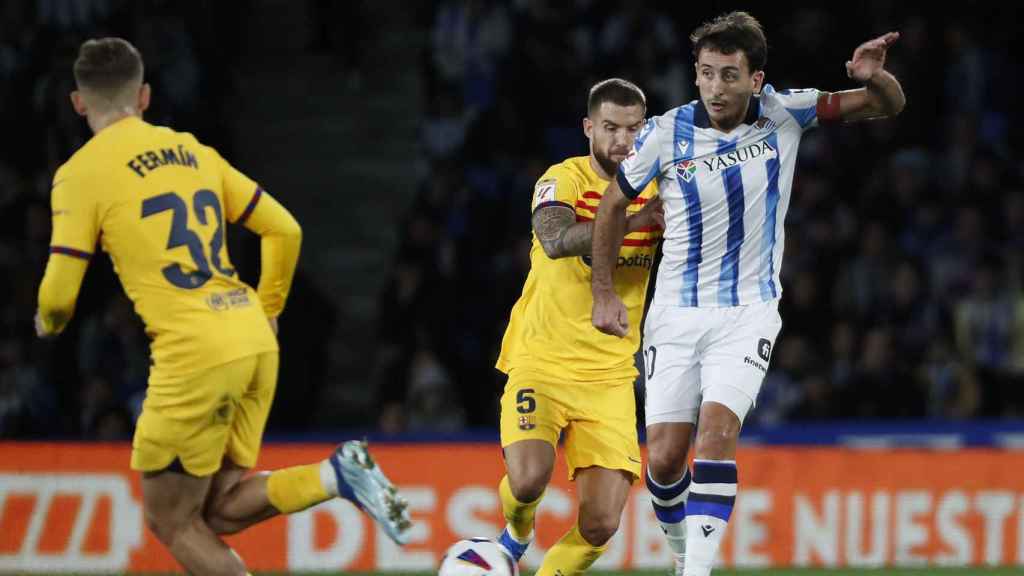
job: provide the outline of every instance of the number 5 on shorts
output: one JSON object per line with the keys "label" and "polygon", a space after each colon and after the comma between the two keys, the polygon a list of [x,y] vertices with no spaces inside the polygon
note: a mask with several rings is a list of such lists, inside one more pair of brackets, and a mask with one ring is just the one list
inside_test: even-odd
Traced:
{"label": "number 5 on shorts", "polygon": [[533,396],[534,390],[529,388],[519,389],[516,397],[517,407],[517,412],[521,414],[528,414],[533,412],[536,408],[536,402]]}

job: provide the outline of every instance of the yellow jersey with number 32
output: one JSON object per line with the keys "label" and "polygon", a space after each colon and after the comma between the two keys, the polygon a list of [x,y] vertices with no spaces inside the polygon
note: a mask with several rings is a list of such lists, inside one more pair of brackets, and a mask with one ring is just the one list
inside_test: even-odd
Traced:
{"label": "yellow jersey with number 32", "polygon": [[[151,343],[152,365],[149,396],[155,401],[161,394],[161,385],[170,385],[210,368],[244,357],[278,349],[278,345],[267,319],[280,313],[291,278],[259,295],[240,279],[226,251],[225,221],[244,223],[259,209],[263,217],[292,217],[253,181],[229,165],[213,148],[201,144],[190,134],[152,125],[134,116],[119,121],[97,133],[55,173],[52,195],[53,225],[51,260],[59,255],[89,259],[98,241],[110,256],[125,291],[145,324]],[[169,394],[165,403],[175,403]]]}
{"label": "yellow jersey with number 32", "polygon": [[[640,325],[650,273],[662,231],[658,228],[647,228],[625,235],[614,274],[614,287],[628,310],[630,326],[626,337],[620,338],[601,333],[592,325],[591,260],[589,256],[568,257],[556,259],[548,258],[534,233],[530,254],[531,268],[521,296],[513,308],[496,367],[506,373],[515,370],[539,372],[574,381],[619,381],[637,377],[633,356],[640,344]],[[608,181],[601,178],[591,166],[589,156],[570,158],[549,168],[535,185],[532,206],[533,211],[549,206],[563,206],[574,210],[577,222],[593,221]],[[638,212],[645,203],[657,195],[656,183],[652,181],[628,207],[628,214]]]}

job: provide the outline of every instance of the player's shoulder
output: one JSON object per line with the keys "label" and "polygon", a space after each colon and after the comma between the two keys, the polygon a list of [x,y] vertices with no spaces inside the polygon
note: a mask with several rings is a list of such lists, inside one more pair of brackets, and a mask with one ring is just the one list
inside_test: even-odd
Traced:
{"label": "player's shoulder", "polygon": [[55,183],[64,180],[69,176],[75,174],[80,163],[74,161],[76,156],[74,155],[57,168],[54,174],[53,181]]}
{"label": "player's shoulder", "polygon": [[787,89],[777,90],[770,84],[765,84],[762,89],[759,99],[761,109],[759,116],[763,118],[768,118],[781,125],[796,125],[804,127],[815,118],[818,99],[821,92],[814,88]]}
{"label": "player's shoulder", "polygon": [[195,149],[199,153],[204,155],[217,154],[216,150],[200,141],[194,134],[188,131],[181,131],[167,126],[157,125],[150,125],[154,139],[160,141],[171,141],[178,142]]}
{"label": "player's shoulder", "polygon": [[540,178],[538,182],[549,180],[570,181],[581,182],[587,179],[588,173],[591,169],[589,165],[589,156],[581,156],[579,157],[571,157],[549,167]]}
{"label": "player's shoulder", "polygon": [[[695,112],[697,108],[697,100],[692,101],[672,108],[659,115],[648,117],[637,136],[637,147],[641,146],[656,134],[663,134],[667,137],[671,137],[685,127],[694,125]],[[656,140],[660,137],[654,136]]]}
{"label": "player's shoulder", "polygon": [[[52,183],[55,189],[61,182],[81,182],[97,176],[104,168],[102,164],[96,157],[98,148],[90,145],[92,141],[90,140],[77,150],[62,164],[55,171]],[[86,186],[86,190],[91,188]]]}
{"label": "player's shoulder", "polygon": [[58,167],[55,176],[59,175],[65,178],[69,176],[80,176],[86,173],[92,172],[106,147],[99,143],[96,135],[94,135],[76,150],[71,155],[65,162]]}
{"label": "player's shoulder", "polygon": [[814,106],[821,91],[814,88],[783,89],[777,90],[770,84],[765,84],[762,88],[759,98],[761,103],[762,109],[775,109],[799,107],[805,107],[809,104]]}

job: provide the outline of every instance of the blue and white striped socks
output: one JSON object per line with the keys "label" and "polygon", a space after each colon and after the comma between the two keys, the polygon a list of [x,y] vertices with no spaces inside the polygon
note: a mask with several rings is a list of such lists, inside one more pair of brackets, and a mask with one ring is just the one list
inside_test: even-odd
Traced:
{"label": "blue and white striped socks", "polygon": [[708,576],[710,572],[734,505],[737,491],[737,467],[735,461],[718,461],[697,459],[694,463],[693,481],[690,487],[686,520],[689,537],[686,548],[686,576]]}
{"label": "blue and white striped socks", "polygon": [[686,548],[686,503],[691,483],[691,476],[688,467],[679,480],[669,485],[661,485],[654,481],[648,469],[646,476],[646,484],[652,496],[652,504],[657,518],[666,536],[669,546],[677,560],[681,561],[685,558]]}

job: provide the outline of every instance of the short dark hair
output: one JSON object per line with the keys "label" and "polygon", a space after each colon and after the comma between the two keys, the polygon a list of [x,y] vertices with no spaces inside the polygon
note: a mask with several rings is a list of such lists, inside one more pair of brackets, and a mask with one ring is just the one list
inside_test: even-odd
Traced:
{"label": "short dark hair", "polygon": [[94,91],[105,97],[116,97],[129,83],[142,81],[144,68],[142,58],[138,50],[129,42],[120,38],[108,37],[108,38],[86,40],[81,46],[73,67],[75,79],[79,89]]}
{"label": "short dark hair", "polygon": [[597,83],[590,89],[588,99],[588,114],[592,113],[599,108],[602,103],[609,102],[621,106],[641,105],[646,111],[646,99],[642,90],[636,84],[620,78],[610,78]]}
{"label": "short dark hair", "polygon": [[706,48],[724,54],[732,54],[738,50],[743,52],[746,56],[751,72],[763,70],[767,59],[767,40],[762,26],[758,20],[745,11],[734,11],[720,16],[709,22],[705,22],[691,34],[690,39],[693,44],[693,55],[696,62],[702,49]]}

